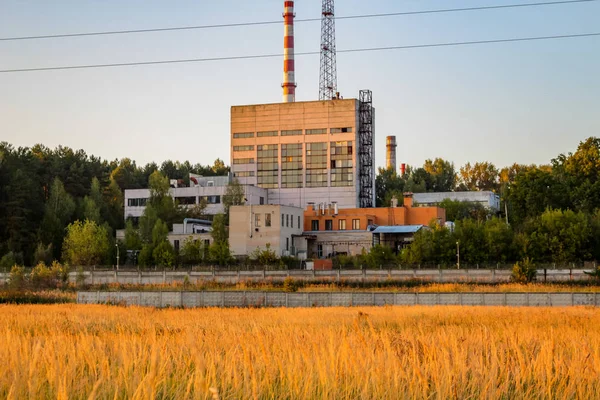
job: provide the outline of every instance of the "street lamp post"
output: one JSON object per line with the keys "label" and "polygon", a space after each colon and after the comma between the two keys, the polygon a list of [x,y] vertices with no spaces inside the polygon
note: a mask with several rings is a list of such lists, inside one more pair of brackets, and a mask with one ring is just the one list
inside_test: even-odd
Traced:
{"label": "street lamp post", "polygon": [[457,258],[457,269],[460,269],[460,248],[459,241],[456,242],[457,248],[457,254],[456,252]]}
{"label": "street lamp post", "polygon": [[116,251],[117,249],[116,264],[116,269],[119,270],[119,250],[118,243],[115,243]]}

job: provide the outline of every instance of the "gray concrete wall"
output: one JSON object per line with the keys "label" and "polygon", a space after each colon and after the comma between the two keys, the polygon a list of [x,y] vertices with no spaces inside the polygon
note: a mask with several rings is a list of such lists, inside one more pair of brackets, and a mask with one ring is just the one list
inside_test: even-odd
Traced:
{"label": "gray concrete wall", "polygon": [[453,305],[476,306],[541,306],[545,307],[562,306],[598,306],[600,302],[600,293],[410,293],[360,292],[325,292],[297,293],[246,291],[194,292],[183,291],[175,292],[115,292],[83,291],[77,293],[77,303],[84,304],[111,303],[116,304],[161,307],[310,307],[357,306],[410,305]]}
{"label": "gray concrete wall", "polygon": [[[510,282],[511,270],[468,269],[454,270],[422,269],[413,269],[409,270],[345,270],[311,271],[304,270],[242,271],[227,270],[205,271],[89,271],[82,273],[86,284],[168,284],[185,281],[186,276],[191,284],[206,281],[214,281],[224,283],[236,283],[242,281],[261,281],[265,280],[282,281],[288,276],[298,280],[309,281],[320,280],[343,281],[382,281],[393,280],[404,281],[416,279],[440,283],[495,283]],[[555,270],[538,270],[537,276],[538,282],[562,282],[591,279],[582,269],[557,269]],[[72,271],[69,275],[70,282],[77,283],[77,273]],[[8,279],[9,273],[0,273],[0,285]]]}

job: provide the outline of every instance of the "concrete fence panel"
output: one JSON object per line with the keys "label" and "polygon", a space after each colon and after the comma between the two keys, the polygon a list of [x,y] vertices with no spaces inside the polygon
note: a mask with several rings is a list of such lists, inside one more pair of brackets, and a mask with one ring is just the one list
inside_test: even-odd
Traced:
{"label": "concrete fence panel", "polygon": [[111,303],[115,304],[160,307],[300,307],[359,306],[406,305],[458,305],[481,306],[527,306],[536,307],[559,306],[600,306],[600,293],[448,293],[397,293],[375,292],[316,292],[294,293],[250,291],[218,291],[195,292],[179,291],[133,292],[129,291],[119,292],[82,291],[77,293],[77,303],[84,304]]}

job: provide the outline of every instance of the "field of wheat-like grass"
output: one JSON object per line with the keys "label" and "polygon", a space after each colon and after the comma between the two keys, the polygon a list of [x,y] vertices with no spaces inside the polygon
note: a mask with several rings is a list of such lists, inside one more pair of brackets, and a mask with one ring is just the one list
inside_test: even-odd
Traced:
{"label": "field of wheat-like grass", "polygon": [[588,308],[401,307],[293,309],[196,309],[190,310],[71,305],[0,305],[0,399],[77,399],[81,398],[174,399],[210,398],[214,395],[222,399],[344,399],[429,398],[433,399],[528,398],[598,398],[600,391],[600,310]]}

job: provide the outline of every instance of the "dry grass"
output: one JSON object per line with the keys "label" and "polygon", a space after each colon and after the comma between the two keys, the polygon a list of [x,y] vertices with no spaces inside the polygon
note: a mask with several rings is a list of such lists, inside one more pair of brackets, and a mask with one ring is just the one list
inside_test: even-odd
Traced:
{"label": "dry grass", "polygon": [[402,398],[459,399],[499,398],[597,398],[600,388],[600,310],[589,308],[541,309],[537,308],[383,307],[379,308],[158,310],[149,308],[69,305],[0,306],[0,398],[19,399],[27,398],[178,399],[196,398],[327,399],[361,398],[366,399]]}

